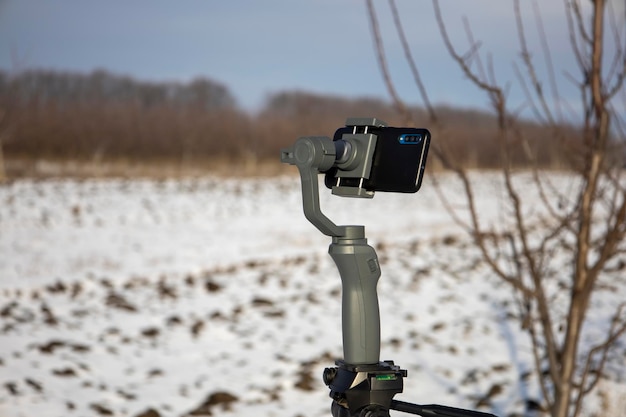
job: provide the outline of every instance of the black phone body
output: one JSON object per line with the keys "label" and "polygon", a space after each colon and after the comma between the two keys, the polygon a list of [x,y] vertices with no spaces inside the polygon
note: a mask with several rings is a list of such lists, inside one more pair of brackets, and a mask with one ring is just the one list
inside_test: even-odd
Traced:
{"label": "black phone body", "polygon": [[[419,128],[385,127],[369,127],[367,132],[376,135],[376,143],[369,178],[337,178],[338,168],[334,167],[327,171],[325,177],[325,185],[329,188],[339,185],[343,187],[359,187],[371,191],[414,193],[418,191],[422,183],[431,136],[427,129]],[[343,127],[336,131],[333,138],[334,141],[342,140],[354,133],[354,127]]]}

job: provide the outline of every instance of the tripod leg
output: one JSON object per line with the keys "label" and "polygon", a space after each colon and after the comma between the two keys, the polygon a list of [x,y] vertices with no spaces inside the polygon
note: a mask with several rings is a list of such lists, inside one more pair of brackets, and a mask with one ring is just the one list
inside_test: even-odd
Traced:
{"label": "tripod leg", "polygon": [[340,405],[334,400],[331,406],[331,413],[333,417],[390,417],[389,411],[380,406],[376,405],[367,406],[358,411],[351,415],[349,409],[345,408]]}
{"label": "tripod leg", "polygon": [[396,400],[392,400],[390,408],[394,410],[417,415],[426,416],[453,417],[497,417],[492,414],[470,410],[468,410],[434,404],[428,405],[419,405]]}
{"label": "tripod leg", "polygon": [[335,401],[333,401],[331,405],[331,415],[334,417],[351,417],[350,415],[350,411],[346,408],[340,405]]}
{"label": "tripod leg", "polygon": [[359,417],[390,417],[389,411],[385,409],[382,407],[375,405],[373,405],[363,408],[359,414]]}

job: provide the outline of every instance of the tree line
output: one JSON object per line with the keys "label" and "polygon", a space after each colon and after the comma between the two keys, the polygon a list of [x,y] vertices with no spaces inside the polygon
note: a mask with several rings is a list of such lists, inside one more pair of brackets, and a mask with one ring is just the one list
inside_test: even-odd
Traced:
{"label": "tree line", "polygon": [[[269,95],[261,109],[254,114],[242,110],[227,87],[209,78],[198,78],[188,82],[147,82],[99,70],[88,74],[45,70],[30,70],[12,74],[0,70],[0,142],[5,158],[101,161],[127,160],[140,162],[205,163],[209,161],[276,161],[281,147],[291,145],[297,137],[308,135],[330,135],[351,116],[364,117],[375,116],[393,125],[404,124],[392,104],[378,98],[350,98],[299,91],[283,91]],[[438,106],[438,114],[450,128],[444,133],[455,157],[466,168],[497,168],[500,164],[500,156],[495,141],[497,134],[497,121],[495,116],[486,112]],[[536,153],[538,163],[547,168],[565,168],[570,162],[563,158],[563,143],[551,139],[551,131],[537,124],[528,121],[522,125],[534,140],[518,148],[519,159],[513,151],[511,162],[522,164],[524,152]],[[413,118],[420,127],[428,127],[428,116],[423,108],[410,107]]]}

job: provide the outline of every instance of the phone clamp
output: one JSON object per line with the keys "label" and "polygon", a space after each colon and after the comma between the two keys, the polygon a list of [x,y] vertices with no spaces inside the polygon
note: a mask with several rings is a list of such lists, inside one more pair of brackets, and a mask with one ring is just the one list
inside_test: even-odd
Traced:
{"label": "phone clamp", "polygon": [[[342,136],[341,140],[334,141],[337,147],[336,178],[336,182],[332,187],[332,194],[347,197],[370,198],[374,197],[374,191],[366,190],[363,186],[363,181],[370,177],[372,162],[377,140],[377,136],[371,132],[371,128],[382,127],[388,126],[384,121],[374,118],[348,118],[345,125],[352,128],[352,133],[347,133]],[[358,186],[345,184],[345,179],[358,179]]]}

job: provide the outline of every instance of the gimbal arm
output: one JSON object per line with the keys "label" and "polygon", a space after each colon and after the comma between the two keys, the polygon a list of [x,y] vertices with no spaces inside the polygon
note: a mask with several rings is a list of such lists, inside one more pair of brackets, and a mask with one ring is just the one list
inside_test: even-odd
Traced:
{"label": "gimbal arm", "polygon": [[300,173],[303,201],[303,206],[305,217],[324,234],[328,236],[345,236],[345,227],[338,226],[322,213],[320,207],[318,177],[319,172],[324,172],[332,168],[336,161],[337,152],[335,144],[329,137],[300,137],[292,147],[282,150],[281,157],[281,162],[296,165]]}

